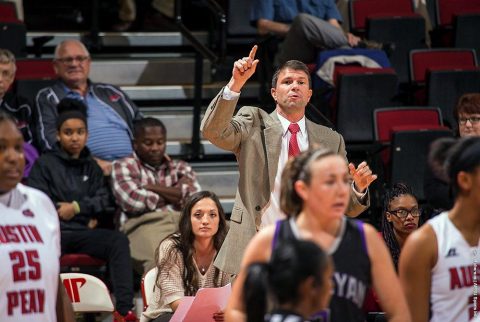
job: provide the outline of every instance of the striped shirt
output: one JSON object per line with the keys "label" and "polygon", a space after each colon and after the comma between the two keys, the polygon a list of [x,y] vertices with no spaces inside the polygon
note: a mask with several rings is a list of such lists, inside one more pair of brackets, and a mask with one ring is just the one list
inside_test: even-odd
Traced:
{"label": "striped shirt", "polygon": [[[159,264],[168,261],[168,269],[159,270],[159,280],[160,288],[155,286],[153,299],[146,310],[143,314],[146,318],[154,319],[163,313],[172,312],[169,304],[184,297],[184,289],[182,277],[184,268],[184,262],[181,254],[176,252],[170,257],[170,250],[174,245],[172,239],[167,239],[159,245]],[[214,285],[215,269],[212,261],[204,276],[201,274],[194,259],[194,263],[200,288],[208,288],[224,286],[231,282],[230,274],[221,271],[217,278],[217,286]]]}
{"label": "striped shirt", "polygon": [[68,92],[67,96],[81,100],[86,104],[87,108],[88,135],[87,145],[93,156],[97,157],[104,160],[111,161],[131,155],[133,151],[132,144],[132,134],[125,120],[110,106],[96,97],[90,87],[87,94],[84,99],[79,93],[70,90],[65,87]]}
{"label": "striped shirt", "polygon": [[[126,214],[133,216],[155,211],[180,211],[182,207],[184,200],[191,194],[201,190],[200,186],[196,179],[196,174],[186,162],[180,160],[176,162],[166,155],[163,163],[157,169],[141,161],[135,153],[130,156],[113,162],[112,177],[113,192],[118,204]],[[180,202],[176,204],[169,204],[166,200],[156,193],[145,189],[144,186],[149,184],[158,184],[167,187],[174,187],[181,188],[182,194],[182,198]]]}

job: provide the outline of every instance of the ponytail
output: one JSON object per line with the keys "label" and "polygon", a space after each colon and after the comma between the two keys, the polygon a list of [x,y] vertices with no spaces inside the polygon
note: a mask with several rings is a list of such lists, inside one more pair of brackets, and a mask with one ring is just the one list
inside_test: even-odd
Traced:
{"label": "ponytail", "polygon": [[299,287],[308,277],[313,277],[315,281],[315,285],[320,288],[324,288],[323,276],[330,264],[329,256],[315,244],[309,241],[293,240],[291,241],[284,241],[273,250],[271,260],[267,263],[253,263],[247,269],[247,275],[244,284],[244,300],[248,322],[263,322],[269,300],[277,307],[286,304],[296,305],[304,299],[305,295],[299,293]]}
{"label": "ponytail", "polygon": [[268,281],[269,272],[269,263],[254,263],[248,267],[247,274],[244,284],[244,300],[246,309],[247,319],[248,322],[264,322],[264,317],[266,313],[267,307]]}

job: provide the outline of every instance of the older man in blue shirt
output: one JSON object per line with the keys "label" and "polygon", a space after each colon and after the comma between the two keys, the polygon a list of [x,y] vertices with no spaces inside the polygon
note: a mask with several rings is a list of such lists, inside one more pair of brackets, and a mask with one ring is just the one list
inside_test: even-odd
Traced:
{"label": "older man in blue shirt", "polygon": [[274,62],[279,65],[289,60],[295,59],[307,63],[314,62],[318,49],[333,49],[353,47],[359,45],[360,38],[350,33],[345,34],[342,30],[340,25],[342,18],[336,6],[334,0],[254,0],[252,4],[251,13],[251,21],[257,28],[259,35],[265,35],[271,33],[285,39],[284,40]]}
{"label": "older man in blue shirt", "polygon": [[112,161],[128,156],[133,152],[132,143],[132,137],[133,121],[143,118],[139,110],[123,91],[112,85],[91,82],[88,78],[91,63],[89,52],[82,43],[76,40],[65,40],[58,45],[55,51],[54,69],[59,79],[54,85],[40,90],[36,98],[36,105],[39,117],[39,123],[37,129],[37,133],[42,151],[50,150],[55,146],[56,138],[56,121],[58,114],[56,106],[62,98],[67,97],[75,98],[84,102],[87,107],[87,119],[89,130],[87,145],[91,152],[106,175],[110,175]]}

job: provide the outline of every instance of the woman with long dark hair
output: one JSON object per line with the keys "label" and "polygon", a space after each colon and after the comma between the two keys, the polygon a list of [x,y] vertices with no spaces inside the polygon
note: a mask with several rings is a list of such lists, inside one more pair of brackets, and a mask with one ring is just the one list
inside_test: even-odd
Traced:
{"label": "woman with long dark hair", "polygon": [[447,150],[444,166],[445,175],[449,181],[455,201],[452,209],[444,212],[431,219],[419,229],[411,234],[404,245],[400,258],[399,269],[401,282],[411,311],[414,322],[441,322],[439,321],[460,322],[469,321],[480,312],[480,298],[477,286],[479,278],[480,260],[480,137],[470,137],[458,140],[446,138],[438,140],[433,153],[442,153]]}
{"label": "woman with long dark hair", "polygon": [[[194,296],[200,288],[219,287],[226,285],[231,281],[230,275],[221,271],[213,265],[213,261],[222,244],[227,232],[227,226],[223,209],[218,198],[214,193],[207,191],[202,191],[189,196],[181,213],[179,225],[179,232],[171,235],[162,241],[155,254],[158,271],[154,299],[142,316],[142,321],[152,320],[156,322],[169,321],[184,296]],[[223,321],[223,312],[218,312],[212,317],[217,321]]]}
{"label": "woman with long dark hair", "polygon": [[[246,307],[247,321],[252,322],[286,322],[302,322],[317,312],[327,308],[331,296],[333,267],[332,261],[326,253],[312,241],[292,240],[283,243],[273,251],[271,260],[266,263],[253,263],[248,267],[244,287],[245,291],[244,295]],[[268,315],[268,319],[264,317],[267,310],[267,297],[273,305],[273,309]]]}

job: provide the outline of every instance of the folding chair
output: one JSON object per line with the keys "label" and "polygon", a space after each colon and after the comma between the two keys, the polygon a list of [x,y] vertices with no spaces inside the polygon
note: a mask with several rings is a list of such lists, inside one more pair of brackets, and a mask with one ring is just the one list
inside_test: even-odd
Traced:
{"label": "folding chair", "polygon": [[398,131],[394,130],[392,137],[391,154],[391,166],[390,170],[391,174],[391,183],[399,182],[403,182],[411,186],[414,193],[420,202],[425,200],[423,188],[425,165],[427,161],[427,157],[430,144],[435,140],[442,137],[453,137],[452,131],[443,129],[420,130]]}
{"label": "folding chair", "polygon": [[440,70],[433,69],[428,71],[427,78],[427,105],[432,106],[436,106],[440,108],[444,119],[444,123],[448,124],[451,128],[456,128],[456,121],[453,114],[453,110],[458,100],[463,94],[468,93],[480,92],[480,69],[473,67],[468,69],[444,70],[440,69]]}
{"label": "folding chair", "polygon": [[61,273],[60,278],[72,303],[73,311],[76,313],[83,313],[85,314],[107,312],[112,314],[114,319],[113,321],[124,321],[124,319],[119,313],[115,311],[113,303],[108,289],[102,281],[96,277],[88,274],[80,273]]}
{"label": "folding chair", "polygon": [[158,272],[158,268],[156,267],[151,269],[143,276],[143,277],[141,281],[141,291],[143,302],[143,310],[145,311],[153,299],[153,297],[156,285],[155,286]]}
{"label": "folding chair", "polygon": [[374,109],[384,106],[390,106],[395,105],[394,99],[398,91],[398,77],[392,69],[375,69],[367,72],[359,73],[352,73],[344,72],[339,75],[336,115],[336,128],[343,136],[346,142],[357,144],[364,143],[373,144],[373,133],[372,114]]}
{"label": "folding chair", "polygon": [[74,312],[107,312],[114,313],[114,308],[109,291],[105,284],[101,280],[94,276],[82,273],[61,273],[60,277],[68,295],[69,295],[73,308]]}

